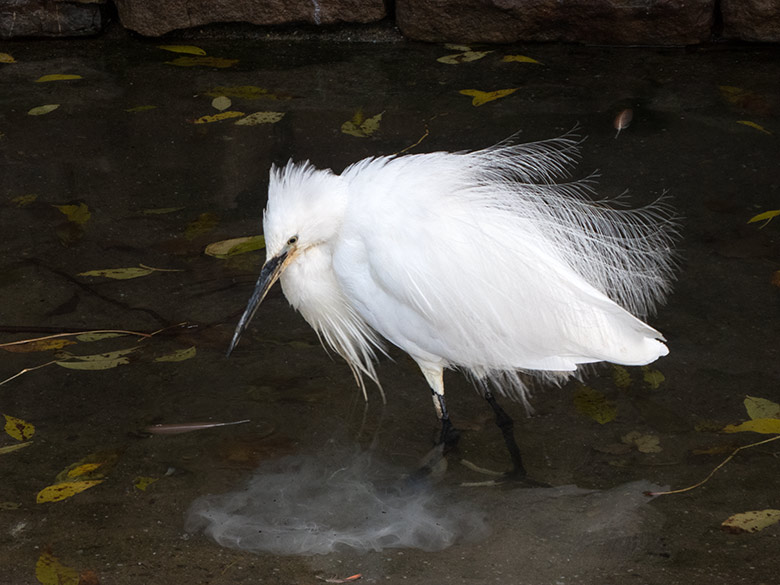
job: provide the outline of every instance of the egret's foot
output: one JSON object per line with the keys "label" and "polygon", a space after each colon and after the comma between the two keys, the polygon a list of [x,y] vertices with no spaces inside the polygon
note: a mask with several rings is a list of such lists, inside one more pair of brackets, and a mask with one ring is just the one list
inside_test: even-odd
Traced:
{"label": "egret's foot", "polygon": [[492,470],[478,466],[465,459],[461,459],[461,464],[475,472],[492,477],[492,479],[479,482],[465,482],[460,485],[471,487],[480,487],[501,485],[507,483],[518,483],[530,488],[537,487],[552,487],[548,484],[528,477],[524,470],[520,471],[516,469],[510,471],[502,472]]}
{"label": "egret's foot", "polygon": [[415,483],[424,480],[430,481],[440,479],[446,471],[448,465],[445,455],[445,443],[439,443],[424,456],[420,461],[419,467],[406,478],[407,483]]}
{"label": "egret's foot", "polygon": [[457,430],[452,423],[449,418],[443,418],[441,421],[441,427],[438,444],[443,446],[443,453],[446,453],[455,448],[460,438],[460,431]]}

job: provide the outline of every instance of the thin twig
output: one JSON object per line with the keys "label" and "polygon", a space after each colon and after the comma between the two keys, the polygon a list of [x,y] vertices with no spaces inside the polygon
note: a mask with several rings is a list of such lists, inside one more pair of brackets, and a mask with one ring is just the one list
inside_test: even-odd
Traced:
{"label": "thin twig", "polygon": [[738,447],[722,462],[717,466],[701,481],[688,487],[676,490],[657,492],[645,492],[646,495],[651,496],[667,495],[687,492],[701,486],[705,483],[721,468],[736,455],[739,451],[771,442],[780,439],[780,434],[767,439],[754,443]]}
{"label": "thin twig", "polygon": [[46,363],[37,366],[26,368],[22,370],[16,374],[0,382],[0,386],[28,372],[45,367],[54,363],[59,360],[53,360]]}

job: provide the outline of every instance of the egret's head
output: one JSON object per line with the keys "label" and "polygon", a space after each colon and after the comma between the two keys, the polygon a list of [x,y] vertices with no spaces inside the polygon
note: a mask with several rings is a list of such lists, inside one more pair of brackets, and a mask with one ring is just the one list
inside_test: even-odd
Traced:
{"label": "egret's head", "polygon": [[310,162],[296,163],[291,161],[282,168],[271,166],[268,199],[263,221],[266,250],[266,261],[262,269],[254,291],[236,329],[227,353],[230,354],[270,288],[281,275],[285,268],[306,254],[308,250],[332,241],[339,231],[347,201],[347,189],[344,179],[328,170],[317,170]]}

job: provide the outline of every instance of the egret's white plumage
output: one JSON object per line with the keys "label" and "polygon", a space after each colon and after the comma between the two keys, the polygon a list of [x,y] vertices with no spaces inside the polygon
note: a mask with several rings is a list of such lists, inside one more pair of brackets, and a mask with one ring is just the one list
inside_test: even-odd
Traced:
{"label": "egret's white plumage", "polygon": [[272,169],[264,225],[268,259],[255,294],[236,331],[231,349],[275,278],[280,277],[285,296],[327,344],[348,362],[361,385],[363,375],[378,383],[373,363],[386,338],[417,361],[435,393],[443,394],[442,370],[454,366],[510,395],[525,399],[526,389],[517,372],[560,379],[582,364],[604,361],[628,365],[644,365],[668,353],[662,334],[642,321],[669,291],[673,268],[672,251],[674,224],[671,212],[662,201],[634,211],[591,200],[591,180],[559,183],[577,157],[579,143],[570,136],[524,145],[508,140],[480,151],[366,158],[337,175],[303,162]]}

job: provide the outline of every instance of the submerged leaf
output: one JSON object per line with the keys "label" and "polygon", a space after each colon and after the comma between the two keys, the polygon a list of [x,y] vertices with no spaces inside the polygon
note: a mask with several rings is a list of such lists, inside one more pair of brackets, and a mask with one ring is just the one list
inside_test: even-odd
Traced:
{"label": "submerged leaf", "polygon": [[214,257],[222,259],[241,254],[258,250],[265,247],[264,235],[258,235],[256,236],[235,238],[212,243],[205,247],[205,254]]}
{"label": "submerged leaf", "polygon": [[185,207],[168,207],[166,208],[151,208],[142,210],[141,214],[148,215],[159,215],[171,213],[185,209]]}
{"label": "submerged leaf", "polygon": [[48,105],[43,105],[32,108],[26,113],[29,115],[36,116],[48,114],[49,113],[60,107],[60,104],[46,104]]}
{"label": "submerged leaf", "polygon": [[631,376],[628,370],[623,366],[615,364],[612,364],[613,374],[613,380],[615,384],[618,388],[625,389],[630,388],[632,381]]}
{"label": "submerged leaf", "polygon": [[76,205],[71,204],[63,205],[52,205],[67,217],[68,221],[78,225],[84,225],[91,217],[91,213],[87,205],[83,203]]}
{"label": "submerged leaf", "polygon": [[183,56],[165,63],[182,67],[193,67],[197,66],[219,68],[228,68],[233,66],[238,63],[239,59],[229,59],[217,57],[203,56]]}
{"label": "submerged leaf", "polygon": [[25,194],[12,198],[11,202],[20,208],[24,207],[34,202],[38,198],[38,194]]}
{"label": "submerged leaf", "polygon": [[10,436],[20,441],[28,441],[35,433],[35,427],[30,423],[21,419],[8,415],[4,415],[6,421],[5,426],[5,432]]}
{"label": "submerged leaf", "polygon": [[665,380],[665,377],[662,372],[649,366],[642,366],[643,376],[643,380],[654,390],[658,389]]}
{"label": "submerged leaf", "polygon": [[250,125],[248,126],[275,123],[281,120],[286,115],[282,112],[266,111],[260,111],[248,115],[238,120],[233,124],[238,125]]}
{"label": "submerged leaf", "polygon": [[574,405],[577,411],[591,418],[600,424],[604,424],[615,419],[617,415],[617,408],[615,404],[607,399],[604,394],[594,389],[588,387],[582,386],[575,391],[573,397]]}
{"label": "submerged leaf", "polygon": [[50,74],[39,77],[35,82],[47,82],[54,81],[71,80],[82,79],[82,76],[73,74]]}
{"label": "submerged leaf", "polygon": [[36,563],[35,570],[36,579],[43,585],[79,585],[79,574],[77,570],[64,565],[48,551],[44,551],[40,556]]}
{"label": "submerged leaf", "polygon": [[152,477],[146,476],[139,476],[134,479],[133,484],[135,488],[140,490],[145,491],[147,487],[159,480],[159,478]]}
{"label": "submerged leaf", "polygon": [[0,52],[0,63],[15,63],[16,61],[13,57],[13,56],[7,53],[4,53]]}
{"label": "submerged leaf", "polygon": [[138,112],[147,111],[153,109],[155,109],[159,106],[153,105],[141,105],[137,106],[125,109],[125,112]]}
{"label": "submerged leaf", "polygon": [[146,276],[155,272],[153,269],[146,267],[130,267],[127,268],[99,269],[78,273],[78,276],[83,276],[104,277],[119,280],[123,280],[136,278]]}
{"label": "submerged leaf", "polygon": [[184,235],[186,239],[191,240],[199,236],[204,235],[214,229],[219,222],[219,217],[213,213],[207,212],[199,215],[198,219],[192,222],[186,227]]}
{"label": "submerged leaf", "polygon": [[441,57],[437,59],[437,61],[445,64],[452,64],[452,65],[466,62],[470,62],[481,59],[494,51],[476,51],[466,50],[466,51]]}
{"label": "submerged leaf", "polygon": [[236,111],[225,111],[218,114],[210,115],[205,115],[192,121],[196,124],[201,124],[217,122],[222,120],[244,116],[244,112]]}
{"label": "submerged leaf", "polygon": [[[0,447],[0,455],[5,454],[24,448],[33,444],[33,441],[24,441],[26,442],[19,443],[12,445]],[[2,506],[0,506],[0,509],[2,509]]]}
{"label": "submerged leaf", "polygon": [[27,353],[54,350],[58,350],[68,345],[75,344],[75,342],[71,340],[60,338],[53,338],[51,339],[44,339],[2,347],[3,350],[14,353]]}
{"label": "submerged leaf", "polygon": [[372,135],[379,129],[379,125],[384,112],[378,114],[370,118],[365,118],[361,110],[358,110],[350,121],[344,122],[341,127],[341,132],[350,135],[357,137],[367,137]]}
{"label": "submerged leaf", "polygon": [[459,93],[472,97],[472,106],[480,106],[488,102],[496,100],[507,96],[517,91],[517,88],[510,88],[489,92],[473,89],[460,90]]}
{"label": "submerged leaf", "polygon": [[518,54],[516,55],[505,55],[502,59],[503,62],[518,62],[525,63],[542,64],[539,61],[527,56]]}
{"label": "submerged leaf", "polygon": [[189,54],[201,56],[205,56],[207,53],[202,49],[196,46],[186,45],[158,45],[157,48],[172,52],[179,53]]}
{"label": "submerged leaf", "polygon": [[660,441],[659,437],[656,435],[639,433],[639,431],[633,431],[621,437],[622,442],[627,445],[635,446],[639,452],[646,453],[654,453],[661,452]]}
{"label": "submerged leaf", "polygon": [[186,360],[195,357],[196,353],[196,347],[194,346],[189,348],[175,351],[173,353],[162,356],[155,358],[154,362],[177,362]]}
{"label": "submerged leaf", "polygon": [[747,126],[760,131],[771,136],[772,132],[766,129],[762,126],[754,122],[746,120],[738,120],[737,123]]}
{"label": "submerged leaf", "polygon": [[769,418],[775,418],[780,419],[780,404],[763,398],[747,396],[744,402],[745,407],[749,417],[752,419]]}
{"label": "submerged leaf", "polygon": [[780,522],[780,510],[776,509],[766,509],[762,510],[751,511],[735,514],[726,519],[721,525],[722,529],[728,532],[737,534],[742,533],[754,533],[774,524]]}
{"label": "submerged leaf", "polygon": [[203,93],[211,97],[226,96],[232,98],[250,100],[260,99],[287,100],[292,98],[293,96],[285,94],[274,93],[267,89],[256,86],[249,85],[245,86],[219,86]]}

